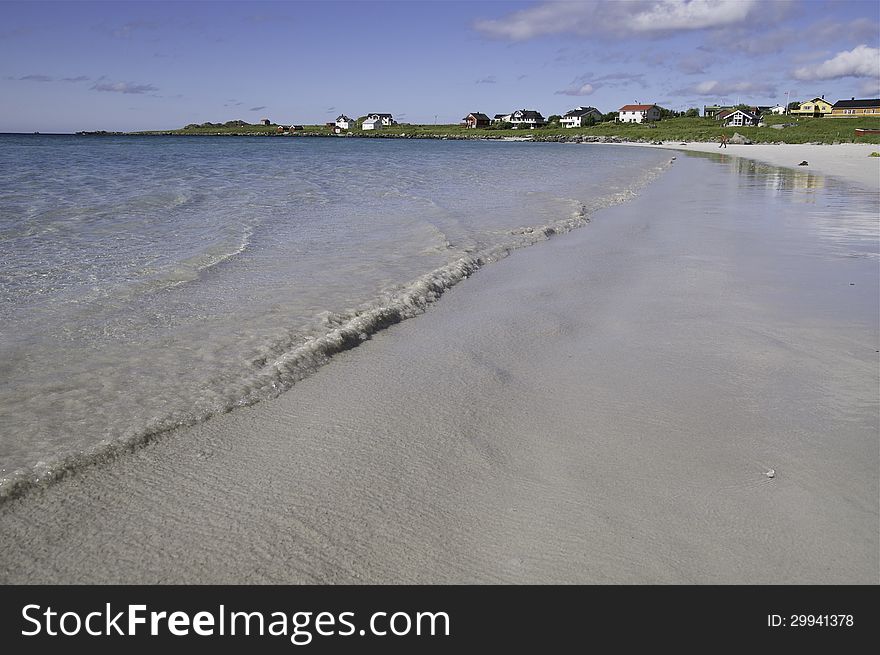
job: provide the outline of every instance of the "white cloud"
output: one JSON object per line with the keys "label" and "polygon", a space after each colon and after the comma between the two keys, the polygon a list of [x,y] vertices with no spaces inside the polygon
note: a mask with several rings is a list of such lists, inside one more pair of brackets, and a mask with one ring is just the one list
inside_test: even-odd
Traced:
{"label": "white cloud", "polygon": [[716,80],[707,80],[686,88],[675,91],[675,95],[693,95],[723,97],[735,94],[759,94],[771,96],[775,94],[775,86],[771,84],[762,82],[742,81],[724,82]]}
{"label": "white cloud", "polygon": [[869,47],[863,44],[850,51],[844,51],[814,67],[806,66],[796,69],[793,73],[794,78],[800,80],[827,80],[845,77],[861,77],[876,78],[880,77],[880,49]]}
{"label": "white cloud", "polygon": [[125,94],[143,94],[159,90],[155,86],[148,84],[137,84],[125,82],[98,82],[90,88],[93,90],[107,92],[113,92]]}
{"label": "white cloud", "polygon": [[588,96],[595,92],[595,87],[588,83],[582,85],[579,87],[573,87],[568,89],[556,91],[555,94],[559,95],[578,96]]}
{"label": "white cloud", "polygon": [[632,84],[637,84],[643,88],[647,86],[645,80],[645,75],[640,73],[616,72],[597,77],[589,73],[576,78],[571,82],[567,88],[555,92],[556,95],[581,96],[585,96],[590,95],[602,87],[615,87],[628,86]]}
{"label": "white cloud", "polygon": [[711,28],[737,24],[743,22],[758,3],[754,0],[686,0],[680,1],[666,0],[654,3],[648,10],[637,13],[632,19],[634,30],[643,32],[671,30],[689,30]]}
{"label": "white cloud", "polygon": [[475,29],[489,36],[517,40],[525,40],[539,36],[566,32],[589,33],[595,8],[595,3],[550,2],[513,13],[506,17],[494,20],[477,20],[474,25]]}
{"label": "white cloud", "polygon": [[600,33],[625,34],[640,34],[695,30],[725,27],[742,23],[761,6],[757,0],[630,0],[626,2],[603,2],[598,0],[583,2],[551,1],[519,11],[498,19],[475,21],[474,28],[488,36],[513,40],[525,40],[542,36],[566,33],[585,35]]}

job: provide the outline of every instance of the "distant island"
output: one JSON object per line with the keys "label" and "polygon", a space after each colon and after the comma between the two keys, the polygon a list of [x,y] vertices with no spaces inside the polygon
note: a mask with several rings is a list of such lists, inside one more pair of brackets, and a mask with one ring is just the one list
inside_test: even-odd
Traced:
{"label": "distant island", "polygon": [[242,120],[212,123],[190,124],[178,129],[134,132],[82,131],[76,134],[87,136],[225,136],[299,138],[304,137],[445,139],[452,140],[483,139],[570,142],[713,142],[725,135],[728,139],[738,135],[743,143],[802,143],[825,144],[850,142],[880,143],[880,118],[861,117],[844,119],[795,117],[784,115],[765,115],[758,126],[726,126],[716,118],[679,115],[642,123],[626,123],[613,120],[610,115],[582,127],[564,127],[560,116],[552,116],[540,127],[519,127],[503,121],[472,128],[466,124],[414,124],[393,122],[370,129],[361,129],[368,115],[351,121],[350,129],[340,128],[335,122],[322,125],[300,125],[275,123],[266,118],[255,124]]}

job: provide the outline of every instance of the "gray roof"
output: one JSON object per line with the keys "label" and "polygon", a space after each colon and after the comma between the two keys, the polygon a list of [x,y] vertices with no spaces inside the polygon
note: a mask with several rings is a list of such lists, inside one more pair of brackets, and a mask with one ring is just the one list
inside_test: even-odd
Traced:
{"label": "gray roof", "polygon": [[587,108],[574,109],[566,113],[563,117],[582,117],[589,113],[598,112],[597,108],[591,107],[585,107]]}
{"label": "gray roof", "polygon": [[518,110],[522,115],[522,119],[525,120],[533,119],[536,120],[543,120],[544,117],[539,112],[532,110]]}
{"label": "gray roof", "polygon": [[874,108],[880,108],[880,99],[852,99],[850,100],[843,100],[835,102],[832,108],[842,109],[853,108],[861,108],[865,107]]}

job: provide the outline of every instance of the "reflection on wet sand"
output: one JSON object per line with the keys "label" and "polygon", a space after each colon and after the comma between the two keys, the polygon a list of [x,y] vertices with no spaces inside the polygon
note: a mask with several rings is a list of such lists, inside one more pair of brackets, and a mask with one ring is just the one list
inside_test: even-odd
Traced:
{"label": "reflection on wet sand", "polygon": [[831,177],[800,169],[780,167],[740,157],[717,153],[691,152],[690,156],[710,159],[725,167],[736,178],[736,183],[742,187],[766,189],[774,197],[784,197],[788,203],[812,205],[810,211],[796,214],[800,226],[839,247],[845,256],[870,257],[880,257],[880,198],[876,193],[863,190]]}

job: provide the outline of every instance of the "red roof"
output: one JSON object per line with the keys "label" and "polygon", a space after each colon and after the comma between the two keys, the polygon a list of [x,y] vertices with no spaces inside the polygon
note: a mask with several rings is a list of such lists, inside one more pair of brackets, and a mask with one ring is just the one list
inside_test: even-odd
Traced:
{"label": "red roof", "polygon": [[652,104],[651,105],[637,104],[632,104],[630,105],[626,105],[621,107],[619,111],[646,111],[656,106]]}

